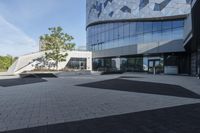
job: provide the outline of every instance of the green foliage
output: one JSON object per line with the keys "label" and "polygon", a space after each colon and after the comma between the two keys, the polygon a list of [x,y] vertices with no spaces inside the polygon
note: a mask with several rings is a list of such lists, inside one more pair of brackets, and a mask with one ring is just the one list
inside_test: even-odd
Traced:
{"label": "green foliage", "polygon": [[16,58],[11,57],[13,56],[8,55],[6,56],[0,56],[0,71],[6,71],[13,63],[16,59]]}
{"label": "green foliage", "polygon": [[64,33],[62,28],[60,27],[52,27],[54,28],[49,28],[50,34],[46,34],[40,37],[40,42],[42,45],[42,50],[45,51],[46,51],[45,56],[45,57],[47,60],[51,60],[55,61],[57,67],[58,69],[58,63],[61,62],[65,61],[68,54],[67,53],[68,50],[73,50],[75,46],[75,44],[71,42],[74,38],[66,33]]}

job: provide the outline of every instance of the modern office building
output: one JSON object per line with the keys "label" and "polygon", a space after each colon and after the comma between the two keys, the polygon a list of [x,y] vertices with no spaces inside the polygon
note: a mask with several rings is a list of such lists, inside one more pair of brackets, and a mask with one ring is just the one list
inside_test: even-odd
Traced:
{"label": "modern office building", "polygon": [[87,49],[93,52],[93,70],[115,70],[139,72],[159,73],[174,74],[190,74],[190,57],[187,53],[184,47],[185,33],[184,33],[185,22],[187,19],[188,14],[190,14],[191,10],[190,0],[87,0],[87,37]]}
{"label": "modern office building", "polygon": [[192,7],[191,14],[189,14],[185,22],[185,35],[184,46],[187,52],[190,57],[190,71],[191,75],[195,75],[193,76],[200,74],[200,20],[199,16],[200,10],[200,1],[198,0],[193,0],[191,3]]}

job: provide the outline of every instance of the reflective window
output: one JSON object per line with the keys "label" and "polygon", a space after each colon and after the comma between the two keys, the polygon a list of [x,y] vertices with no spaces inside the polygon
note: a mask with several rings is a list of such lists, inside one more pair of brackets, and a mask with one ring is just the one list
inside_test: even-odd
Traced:
{"label": "reflective window", "polygon": [[151,37],[153,36],[152,33],[145,33],[144,36],[144,43],[147,43],[152,42],[153,38]]}
{"label": "reflective window", "polygon": [[129,37],[130,33],[129,34],[130,26],[129,28],[130,24],[129,23],[125,23],[124,26],[124,30],[123,28],[124,32],[123,30],[124,34],[124,37]]}
{"label": "reflective window", "polygon": [[172,28],[172,22],[170,21],[166,21],[168,22],[163,22],[162,24],[162,28],[163,30],[167,30]]}
{"label": "reflective window", "polygon": [[85,58],[71,58],[67,65],[66,64],[66,68],[75,69],[86,69],[87,63],[87,59]]}
{"label": "reflective window", "polygon": [[173,21],[173,28],[178,28],[183,26],[184,25],[184,21],[180,21],[182,20],[178,21]]}
{"label": "reflective window", "polygon": [[144,32],[146,33],[147,32],[151,32],[153,27],[152,24],[152,22],[147,22],[145,23],[144,24]]}
{"label": "reflective window", "polygon": [[162,22],[153,22],[153,31],[161,31],[162,29]]}
{"label": "reflective window", "polygon": [[124,33],[123,30],[123,25],[121,25],[120,24],[119,29],[118,35],[120,39],[123,38],[124,35],[122,34]]}
{"label": "reflective window", "polygon": [[136,26],[136,30],[137,34],[139,34],[143,33],[144,29],[143,31],[143,22],[137,22]]}
{"label": "reflective window", "polygon": [[153,31],[152,38],[152,42],[159,42],[161,40],[162,36],[162,31],[155,31],[154,33]]}
{"label": "reflective window", "polygon": [[114,39],[118,39],[119,29],[120,28],[115,28],[113,29],[114,31],[113,35],[114,34],[113,40]]}
{"label": "reflective window", "polygon": [[182,20],[176,20],[172,21],[157,21],[153,22],[149,21],[143,22],[126,22],[101,24],[93,26],[88,27],[87,30],[87,46],[88,50],[90,50],[94,51],[107,49],[125,46],[138,44],[145,43],[154,43],[152,42],[158,43],[162,41],[172,40],[183,39],[184,21]]}
{"label": "reflective window", "polygon": [[130,36],[132,36],[136,34],[136,23],[130,23]]}

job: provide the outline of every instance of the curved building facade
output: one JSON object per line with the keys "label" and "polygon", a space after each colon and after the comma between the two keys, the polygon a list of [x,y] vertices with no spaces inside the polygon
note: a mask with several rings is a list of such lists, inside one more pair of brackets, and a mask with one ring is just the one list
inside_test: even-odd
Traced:
{"label": "curved building facade", "polygon": [[93,52],[93,63],[94,69],[103,69],[107,68],[112,69],[128,71],[146,71],[155,73],[159,72],[172,73],[186,73],[187,70],[180,65],[186,63],[187,59],[180,62],[182,56],[186,56],[184,52],[185,50],[183,46],[184,24],[185,18],[191,11],[190,0],[87,0],[87,38],[87,49]]}

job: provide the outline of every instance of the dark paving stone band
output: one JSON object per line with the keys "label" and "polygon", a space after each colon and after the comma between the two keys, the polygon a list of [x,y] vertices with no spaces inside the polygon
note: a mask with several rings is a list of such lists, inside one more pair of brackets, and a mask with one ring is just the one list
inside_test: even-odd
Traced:
{"label": "dark paving stone band", "polygon": [[156,94],[163,95],[180,97],[193,98],[200,98],[200,95],[197,94],[183,87],[176,85],[164,84],[160,83],[144,82],[140,81],[136,81],[121,79],[117,78],[119,79],[114,79],[97,82],[90,83],[78,85],[78,86],[94,88],[103,89],[113,90],[122,91],[134,92],[141,93]]}
{"label": "dark paving stone band", "polygon": [[131,78],[135,79],[140,78],[144,78],[142,77],[130,76],[121,76],[118,78],[125,79],[133,79]]}
{"label": "dark paving stone band", "polygon": [[33,74],[29,73],[24,73],[20,74],[20,77],[23,78],[57,78],[57,76],[52,73],[31,73]]}
{"label": "dark paving stone band", "polygon": [[47,80],[40,78],[33,78],[29,77],[31,78],[23,78],[9,79],[0,80],[0,86],[5,87],[9,87],[21,85],[33,84],[36,83],[47,82]]}
{"label": "dark paving stone band", "polygon": [[21,85],[34,84],[34,83],[47,82],[47,80],[41,78],[57,78],[57,76],[52,73],[37,73],[33,74],[27,73],[22,73],[21,75],[20,73],[20,78],[10,79],[6,79],[0,80],[0,86],[4,87],[8,87]]}
{"label": "dark paving stone band", "polygon": [[53,125],[44,126],[32,128],[23,129],[19,130],[3,132],[1,133],[200,133],[200,125],[199,127],[200,119],[200,104],[190,104],[192,105],[187,105],[160,109],[135,113],[125,114],[120,115],[101,118],[72,122],[65,123]]}

